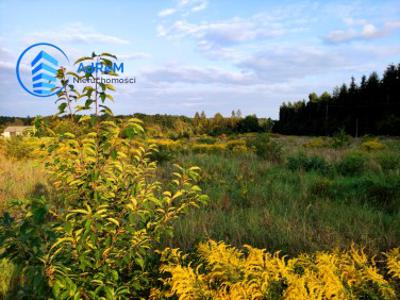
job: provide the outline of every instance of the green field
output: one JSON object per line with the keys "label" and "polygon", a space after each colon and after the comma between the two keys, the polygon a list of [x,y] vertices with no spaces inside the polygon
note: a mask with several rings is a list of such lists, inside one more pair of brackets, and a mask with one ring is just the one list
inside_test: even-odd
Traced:
{"label": "green field", "polygon": [[[166,241],[165,244],[190,249],[200,241],[210,238],[238,245],[247,244],[272,250],[280,250],[289,254],[348,246],[353,242],[363,246],[374,253],[396,246],[400,243],[400,176],[400,140],[383,138],[378,143],[378,149],[369,149],[363,139],[352,139],[348,145],[332,147],[333,138],[312,138],[275,135],[271,137],[252,134],[221,139],[209,137],[206,144],[203,137],[175,141],[154,139],[150,142],[159,143],[161,149],[155,156],[159,161],[158,177],[166,181],[174,163],[186,166],[196,165],[201,168],[201,186],[210,198],[209,204],[200,210],[194,210],[176,225],[175,239]],[[7,199],[27,198],[30,194],[46,193],[55,198],[47,182],[45,173],[39,163],[32,158],[19,157],[32,154],[31,150],[21,154],[16,146],[17,142],[8,142],[4,150],[8,153],[1,159],[2,171],[1,209],[5,208]],[[257,155],[253,140],[269,140],[257,146],[268,152],[263,156]],[[17,153],[18,160],[10,158],[13,150]],[[18,142],[33,145],[32,141]],[[30,148],[23,144],[22,149]],[[271,147],[272,142],[277,148]]]}
{"label": "green field", "polygon": [[[400,140],[393,138],[370,138],[356,139],[348,137],[320,138],[272,135],[259,133],[216,137],[203,136],[174,140],[152,138],[140,142],[157,144],[159,149],[151,158],[158,161],[157,178],[167,186],[175,163],[186,167],[195,165],[201,168],[199,185],[209,197],[209,204],[198,209],[193,209],[174,224],[174,238],[166,238],[162,241],[163,247],[178,247],[191,253],[200,242],[211,239],[240,247],[245,244],[290,255],[340,248],[347,249],[354,243],[373,256],[400,245]],[[1,174],[0,209],[10,211],[17,216],[19,212],[12,205],[13,200],[20,200],[44,196],[56,207],[60,202],[48,179],[38,152],[41,144],[47,144],[50,139],[25,137],[2,141]],[[3,259],[0,289],[3,294],[20,285],[21,276],[17,268]]]}

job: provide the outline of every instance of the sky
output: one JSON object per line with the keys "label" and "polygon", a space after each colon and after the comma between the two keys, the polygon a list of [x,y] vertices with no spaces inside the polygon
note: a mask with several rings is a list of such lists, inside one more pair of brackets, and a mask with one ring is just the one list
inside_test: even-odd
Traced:
{"label": "sky", "polygon": [[278,118],[280,105],[285,102],[307,99],[309,92],[332,92],[334,87],[350,80],[353,75],[358,81],[362,75],[377,71],[380,75],[388,65],[400,63],[400,1],[324,1],[212,0],[114,1],[92,0],[44,1],[0,0],[0,115],[17,116],[49,115],[56,111],[56,96],[44,98],[32,96],[22,89],[18,82],[15,70],[18,57],[26,48],[35,43],[46,42],[56,45],[66,52],[71,61],[94,52],[109,52],[115,54],[125,66],[125,76],[135,76],[136,84],[119,84],[114,95],[115,103],[111,106],[116,114],[148,113],[175,114],[193,116],[196,111],[204,111],[209,117],[218,112],[228,116],[234,110],[240,109],[243,115],[254,114],[260,117]]}

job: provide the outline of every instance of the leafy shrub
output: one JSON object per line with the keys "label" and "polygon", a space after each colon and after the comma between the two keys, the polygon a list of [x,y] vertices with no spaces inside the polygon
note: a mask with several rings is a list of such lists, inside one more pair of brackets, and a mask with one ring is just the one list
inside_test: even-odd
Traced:
{"label": "leafy shrub", "polygon": [[158,146],[160,148],[165,150],[174,151],[178,151],[182,149],[182,146],[180,142],[169,139],[149,139],[146,141],[150,144],[154,144]]}
{"label": "leafy shrub", "polygon": [[206,144],[194,144],[191,148],[192,151],[196,153],[220,153],[225,151],[226,147],[226,145],[224,144],[210,144],[212,145]]}
{"label": "leafy shrub", "polygon": [[21,281],[18,286],[14,287],[15,291],[7,291],[13,294],[15,298],[24,299],[46,299],[49,294],[49,287],[46,275],[46,265],[43,260],[48,252],[52,243],[56,241],[56,235],[49,221],[51,217],[49,213],[49,208],[45,200],[43,198],[25,202],[15,202],[14,205],[18,206],[19,213],[19,217],[13,218],[10,214],[6,213],[0,218],[0,244],[5,249],[0,256],[0,258],[7,258],[13,262],[21,277]]}
{"label": "leafy shrub", "polygon": [[236,125],[235,131],[238,132],[242,133],[251,132],[259,132],[263,129],[262,128],[259,124],[257,117],[254,115],[249,115],[244,118],[240,119]]}
{"label": "leafy shrub", "polygon": [[[155,161],[161,163],[163,162],[172,160],[174,156],[174,153],[179,152],[181,152],[185,150],[183,146],[179,141],[175,141],[168,139],[147,139],[146,142],[151,145],[153,144],[157,146],[158,147],[149,153],[149,158],[153,161]],[[143,145],[139,143],[135,146],[139,147]]]}
{"label": "leafy shrub", "polygon": [[328,144],[327,140],[321,137],[316,137],[318,138],[313,138],[308,141],[302,145],[306,148],[322,148],[328,146]]}
{"label": "leafy shrub", "polygon": [[[55,136],[48,148],[46,167],[53,185],[66,208],[51,211],[52,218],[47,218],[49,211],[45,203],[32,205],[32,212],[16,222],[7,214],[2,218],[0,241],[6,247],[5,256],[17,264],[26,265],[26,272],[35,288],[29,298],[48,298],[50,288],[54,299],[117,299],[146,298],[156,278],[153,273],[156,269],[161,238],[172,236],[172,222],[187,212],[192,207],[197,207],[208,199],[196,184],[199,177],[199,169],[195,167],[185,169],[177,166],[167,190],[155,179],[156,163],[148,159],[156,146],[138,145],[137,139],[144,131],[140,120],[133,118],[126,121],[111,118],[112,112],[104,103],[106,99],[112,99],[108,92],[115,89],[112,85],[101,83],[84,87],[80,94],[65,78],[65,69],[61,68],[57,74],[63,88],[59,95],[59,113],[64,114],[67,107],[72,118],[71,102],[79,97],[85,105],[76,105],[74,113],[94,107],[95,115],[81,115],[79,123],[88,128],[88,132],[78,136],[68,132]],[[109,65],[114,56],[104,53],[79,59],[76,63],[88,60]],[[85,75],[98,83],[98,73]],[[78,74],[68,72],[72,77]]]}
{"label": "leafy shrub", "polygon": [[204,144],[215,144],[217,140],[216,138],[208,136],[203,136],[199,137],[196,141],[196,142]]}
{"label": "leafy shrub", "polygon": [[4,299],[6,294],[8,296],[11,291],[12,293],[10,286],[11,288],[13,277],[12,279],[14,272],[15,268],[14,266],[9,260],[5,259],[1,259],[0,262],[0,271],[1,269],[0,276],[0,298],[2,295]]}
{"label": "leafy shrub", "polygon": [[377,158],[378,161],[383,170],[393,170],[400,169],[400,155],[399,153],[387,152],[382,152]]}
{"label": "leafy shrub", "polygon": [[5,140],[4,147],[5,154],[9,157],[11,157],[17,159],[23,159],[32,157],[34,151],[36,147],[35,143],[34,143],[32,138],[20,136],[14,136],[16,137],[12,137]]}
{"label": "leafy shrub", "polygon": [[351,138],[350,136],[346,134],[345,130],[342,128],[341,130],[333,135],[331,144],[333,148],[338,149],[336,148],[341,148],[350,144],[350,140]]}
{"label": "leafy shrub", "polygon": [[287,166],[290,170],[294,171],[298,170],[311,171],[317,171],[322,173],[326,173],[330,170],[330,166],[328,162],[322,157],[318,156],[307,156],[303,153],[298,153],[297,155],[288,157]]}
{"label": "leafy shrub", "polygon": [[231,149],[233,153],[245,153],[249,152],[249,150],[246,145],[237,145],[235,146]]}
{"label": "leafy shrub", "polygon": [[168,277],[163,279],[164,289],[152,289],[152,299],[158,299],[176,297],[183,299],[288,299],[398,299],[400,292],[398,285],[400,277],[400,252],[398,248],[385,253],[386,259],[379,265],[374,258],[370,258],[361,250],[353,247],[347,251],[319,252],[312,254],[303,254],[298,257],[288,258],[276,253],[270,253],[263,249],[259,249],[246,246],[244,251],[228,246],[222,242],[209,241],[198,246],[197,254],[199,263],[193,263],[187,255],[183,254],[177,249],[167,249],[163,252],[161,269]]}
{"label": "leafy shrub", "polygon": [[377,177],[373,177],[365,183],[365,188],[366,194],[368,201],[381,207],[387,209],[398,207],[400,203],[400,177],[395,175],[389,175],[391,176]]}
{"label": "leafy shrub", "polygon": [[174,156],[172,151],[170,151],[164,148],[159,147],[158,149],[151,152],[149,156],[152,161],[155,161],[160,163],[172,160]]}
{"label": "leafy shrub", "polygon": [[368,140],[362,143],[361,146],[364,150],[368,151],[372,151],[381,150],[385,148],[385,145],[381,143],[378,139],[371,139],[373,140]]}
{"label": "leafy shrub", "polygon": [[383,176],[370,174],[362,176],[341,178],[332,181],[328,191],[328,195],[336,198],[347,199],[354,199],[360,202],[364,202],[372,205],[382,210],[390,211],[398,209],[400,194],[400,177],[395,174]]}
{"label": "leafy shrub", "polygon": [[272,140],[268,134],[262,133],[257,135],[253,138],[249,138],[247,141],[247,146],[254,149],[256,154],[260,157],[267,160],[274,162],[280,162],[282,159],[282,146],[279,142]]}
{"label": "leafy shrub", "polygon": [[237,139],[235,140],[231,140],[227,142],[226,143],[226,148],[230,150],[232,150],[236,147],[241,147],[245,146],[246,148],[246,141],[244,140]]}
{"label": "leafy shrub", "polygon": [[366,167],[367,158],[362,154],[358,152],[353,152],[351,153],[346,155],[341,161],[336,164],[336,168],[339,173],[345,176],[353,176],[362,174]]}

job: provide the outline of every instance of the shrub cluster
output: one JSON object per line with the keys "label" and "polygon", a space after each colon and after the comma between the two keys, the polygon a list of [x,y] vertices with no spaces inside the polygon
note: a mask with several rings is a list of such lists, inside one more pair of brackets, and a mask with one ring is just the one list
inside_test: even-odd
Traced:
{"label": "shrub cluster", "polygon": [[364,150],[368,151],[372,151],[381,150],[385,148],[385,145],[381,143],[378,139],[369,139],[371,140],[367,140],[362,143],[361,146]]}
{"label": "shrub cluster", "polygon": [[221,242],[210,241],[199,245],[195,262],[177,249],[166,249],[163,253],[161,271],[167,276],[161,280],[165,288],[152,290],[152,299],[172,298],[177,297],[182,300],[211,299],[279,299],[307,300],[312,299],[400,299],[400,248],[394,249],[386,253],[383,259],[377,262],[376,258],[369,258],[362,249],[358,249],[354,247],[347,251],[318,252],[313,254],[304,254],[290,259],[277,253],[270,253],[263,249],[257,249],[247,245],[242,252]]}
{"label": "shrub cluster", "polygon": [[325,173],[329,171],[330,167],[329,163],[322,157],[318,156],[307,156],[303,153],[298,153],[297,155],[288,157],[287,166],[290,170],[294,171],[296,170],[311,171],[315,171],[323,173]]}
{"label": "shrub cluster", "polygon": [[353,176],[362,174],[365,171],[367,159],[362,153],[358,152],[354,152],[347,155],[340,161],[337,163],[336,168],[338,172],[342,175],[347,176]]}
{"label": "shrub cluster", "polygon": [[261,158],[274,162],[281,162],[283,156],[282,145],[278,142],[271,139],[269,134],[258,134],[253,138],[249,138],[247,141],[247,146],[252,149],[254,149],[255,153]]}

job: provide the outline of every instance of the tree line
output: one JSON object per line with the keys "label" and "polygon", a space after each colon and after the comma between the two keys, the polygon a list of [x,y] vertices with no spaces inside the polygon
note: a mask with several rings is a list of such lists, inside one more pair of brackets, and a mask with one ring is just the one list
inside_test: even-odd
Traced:
{"label": "tree line", "polygon": [[280,107],[279,120],[274,127],[274,131],[282,134],[305,135],[330,135],[342,129],[347,133],[355,136],[359,136],[368,134],[379,135],[400,135],[400,64],[396,65],[389,65],[385,71],[381,79],[375,71],[367,77],[363,75],[358,85],[353,76],[349,85],[343,84],[339,87],[336,87],[331,95],[325,92],[319,96],[315,93],[311,93],[307,101],[304,100],[292,103],[285,103]]}
{"label": "tree line", "polygon": [[[183,138],[187,138],[194,135],[205,135],[217,136],[223,134],[229,134],[253,132],[264,132],[271,131],[274,121],[268,118],[259,118],[255,115],[250,115],[243,117],[241,111],[237,110],[232,112],[230,117],[224,117],[222,114],[218,113],[210,117],[206,116],[205,112],[196,112],[194,117],[180,116],[162,114],[148,115],[140,113],[136,113],[131,115],[117,115],[114,119],[128,119],[134,117],[143,121],[147,132],[150,136],[159,137],[166,137],[174,139]],[[43,117],[42,120],[56,133],[72,132],[79,135],[86,132],[86,128],[78,123],[79,115],[75,115],[71,118],[51,116]],[[30,117],[4,117],[0,116],[0,130],[2,131],[6,126],[25,125],[31,125],[34,119]]]}
{"label": "tree line", "polygon": [[[135,117],[141,119],[150,135],[162,137],[179,138],[205,134],[214,136],[224,134],[271,131],[276,133],[296,135],[331,135],[341,131],[354,136],[359,136],[367,134],[380,135],[400,135],[400,64],[396,65],[389,65],[380,79],[375,71],[368,76],[363,76],[358,85],[353,76],[349,85],[344,84],[334,89],[332,94],[325,92],[318,96],[316,93],[309,94],[308,101],[304,100],[295,102],[283,103],[280,108],[278,122],[268,118],[259,118],[255,115],[242,116],[241,110],[233,111],[230,117],[225,117],[218,113],[210,117],[203,112],[198,112],[192,117],[161,114],[149,115],[138,113],[130,115],[116,116],[116,118],[126,118]],[[45,117],[44,119],[59,133],[70,130],[81,132],[85,130],[77,122],[79,116],[75,116],[75,121],[64,118]],[[7,125],[27,125],[32,124],[33,118],[29,117],[21,118],[0,116],[0,128],[1,132]]]}

